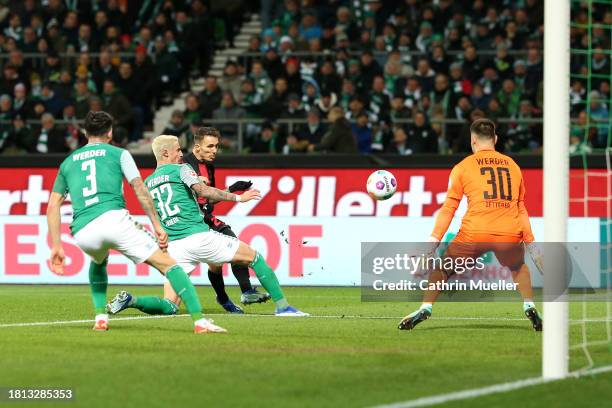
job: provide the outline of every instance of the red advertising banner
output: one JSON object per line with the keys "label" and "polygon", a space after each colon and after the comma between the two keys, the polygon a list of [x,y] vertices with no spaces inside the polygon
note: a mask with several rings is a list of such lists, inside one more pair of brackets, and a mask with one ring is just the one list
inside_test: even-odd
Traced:
{"label": "red advertising banner", "polygon": [[[434,215],[444,201],[450,169],[387,169],[395,175],[398,183],[397,193],[387,201],[375,202],[365,192],[366,179],[373,169],[217,169],[217,187],[222,188],[238,180],[251,180],[254,187],[262,191],[262,200],[237,205],[233,203],[218,203],[215,211],[216,215],[299,216],[409,216],[414,217]],[[0,168],[0,215],[43,215],[46,210],[46,205],[57,171],[51,168]],[[606,170],[590,170],[587,174],[583,170],[573,169],[570,176],[570,216],[607,217],[610,205],[611,178]],[[526,206],[531,216],[542,216],[542,194],[543,186],[541,169],[524,169],[523,173],[527,189]],[[126,185],[127,207],[132,214],[143,214],[130,187]],[[154,169],[142,169],[143,178],[148,176]]]}

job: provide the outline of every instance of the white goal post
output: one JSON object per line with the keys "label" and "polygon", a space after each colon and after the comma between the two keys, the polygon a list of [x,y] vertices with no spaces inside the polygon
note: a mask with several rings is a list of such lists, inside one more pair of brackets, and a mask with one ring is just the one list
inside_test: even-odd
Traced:
{"label": "white goal post", "polygon": [[[545,241],[562,243],[567,241],[567,225],[569,202],[569,131],[570,47],[570,0],[545,0],[544,17],[544,124],[543,175],[544,179],[543,204],[545,235]],[[544,302],[543,316],[544,322],[542,348],[542,376],[546,379],[558,379],[568,376],[568,344],[569,326],[567,301]],[[554,268],[550,263],[544,275],[544,296],[559,287],[560,283],[565,281],[563,256],[555,260]]]}

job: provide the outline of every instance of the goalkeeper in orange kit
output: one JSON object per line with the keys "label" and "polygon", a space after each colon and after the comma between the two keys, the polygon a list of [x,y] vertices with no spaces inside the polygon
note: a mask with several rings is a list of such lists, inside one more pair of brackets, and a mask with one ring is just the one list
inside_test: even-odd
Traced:
{"label": "goalkeeper in orange kit", "polygon": [[[542,331],[542,321],[534,305],[530,272],[524,260],[524,248],[527,247],[541,272],[541,255],[533,243],[534,239],[524,202],[525,188],[520,169],[511,158],[494,150],[497,139],[493,122],[487,119],[478,119],[470,126],[472,154],[454,167],[450,176],[450,184],[445,202],[436,219],[435,226],[430,238],[433,253],[446,232],[463,196],[467,196],[468,206],[458,234],[449,245],[443,258],[476,258],[489,251],[494,252],[501,265],[508,267],[512,272],[513,279],[523,299],[523,309],[536,331]],[[399,325],[400,330],[409,330],[431,316],[433,304],[441,291],[429,289],[425,291],[422,305],[418,310],[403,318]],[[455,271],[438,269],[432,271],[429,277],[429,283],[445,282]]]}

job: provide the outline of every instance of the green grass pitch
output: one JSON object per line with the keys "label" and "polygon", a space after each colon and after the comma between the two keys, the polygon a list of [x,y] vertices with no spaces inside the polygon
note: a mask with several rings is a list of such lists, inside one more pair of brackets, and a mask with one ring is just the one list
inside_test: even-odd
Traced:
{"label": "green grass pitch", "polygon": [[[225,335],[194,335],[189,317],[111,321],[111,331],[103,333],[93,332],[90,323],[13,327],[11,323],[66,321],[93,318],[87,286],[26,286],[0,285],[0,387],[43,387],[72,388],[75,400],[58,405],[51,403],[5,404],[0,401],[0,406],[129,407],[213,407],[364,407],[407,400],[539,376],[541,371],[541,333],[535,333],[521,313],[521,303],[440,303],[435,306],[433,317],[410,332],[401,332],[396,329],[399,318],[414,309],[418,304],[386,303],[361,303],[359,288],[286,288],[286,294],[292,304],[319,317],[303,318],[278,318],[271,316],[235,316],[222,314],[209,287],[198,287],[205,313],[230,332]],[[543,407],[608,407],[612,396],[612,372],[526,388],[515,391],[448,403],[451,407]],[[588,347],[597,366],[612,364],[612,352],[607,344]],[[595,322],[587,324],[589,340],[605,340],[605,323]],[[575,348],[571,353],[571,367],[576,370],[587,363],[584,352]],[[246,306],[247,314],[272,314],[272,304]],[[588,304],[589,317],[605,317],[605,304]],[[579,324],[571,324],[570,345],[579,344],[582,332]],[[135,294],[160,294],[161,287],[128,287]],[[582,305],[574,302],[571,306],[572,319],[581,317]],[[145,316],[136,311],[128,311],[121,316]],[[236,300],[239,296],[237,288],[230,288],[230,295]],[[109,298],[120,288],[110,286]]]}

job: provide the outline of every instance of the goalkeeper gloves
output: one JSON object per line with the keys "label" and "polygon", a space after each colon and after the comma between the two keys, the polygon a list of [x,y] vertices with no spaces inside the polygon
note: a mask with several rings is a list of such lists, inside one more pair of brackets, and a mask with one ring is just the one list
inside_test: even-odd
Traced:
{"label": "goalkeeper gloves", "polygon": [[525,243],[525,246],[530,256],[537,268],[540,274],[543,274],[543,255],[539,246],[534,242],[529,243]]}
{"label": "goalkeeper gloves", "polygon": [[249,189],[252,185],[252,181],[238,181],[228,187],[228,191],[232,193],[236,191],[245,191]]}

